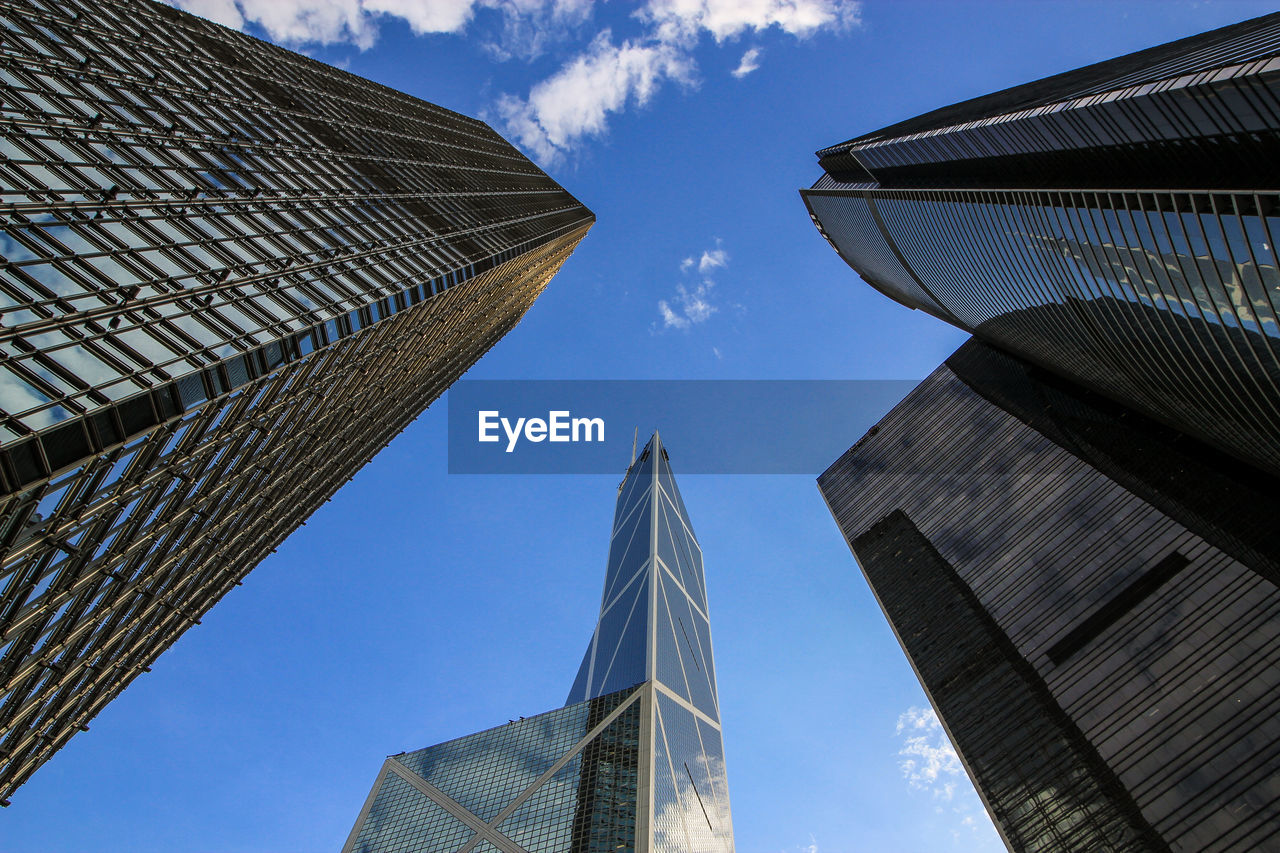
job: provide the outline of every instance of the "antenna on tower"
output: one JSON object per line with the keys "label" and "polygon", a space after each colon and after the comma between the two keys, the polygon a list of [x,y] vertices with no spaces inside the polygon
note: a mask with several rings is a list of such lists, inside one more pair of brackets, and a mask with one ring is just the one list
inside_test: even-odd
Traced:
{"label": "antenna on tower", "polygon": [[623,488],[634,464],[636,455],[636,448],[638,437],[638,426],[637,424],[633,438],[633,443],[631,457],[631,461],[628,467],[627,472],[623,480],[618,487],[618,495],[620,496]]}

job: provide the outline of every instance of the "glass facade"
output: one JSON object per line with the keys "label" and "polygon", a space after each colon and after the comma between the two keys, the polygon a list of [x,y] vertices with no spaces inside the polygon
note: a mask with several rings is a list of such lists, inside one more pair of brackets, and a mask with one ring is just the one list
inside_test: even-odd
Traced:
{"label": "glass facade", "polygon": [[656,779],[662,779],[662,786],[654,785],[654,851],[726,851],[734,848],[720,733],[717,728],[667,694],[658,693],[655,739],[661,743],[654,770]]}
{"label": "glass facade", "polygon": [[1280,549],[1273,531],[1280,495],[1275,479],[1036,366],[971,340],[820,477],[819,487],[1004,838],[1014,850],[1266,850],[1280,816],[1273,769],[1280,764],[1280,679]]}
{"label": "glass facade", "polygon": [[628,471],[620,490],[601,616],[568,699],[575,701],[615,689],[639,679],[650,682],[657,694],[652,723],[655,754],[653,789],[653,851],[729,851],[733,846],[702,554],[670,467],[669,457],[656,434]]}
{"label": "glass facade", "polygon": [[[1275,240],[1280,233],[1280,195],[1200,192],[1169,193],[859,190],[810,193],[809,204],[845,258],[873,257],[867,276],[895,299],[908,294],[933,314],[1269,470],[1280,473],[1280,272]],[[867,247],[891,243],[901,264],[886,274]]]}
{"label": "glass facade", "polygon": [[1280,548],[1273,530],[1280,507],[1280,132],[1280,12],[932,111],[817,152],[824,174],[803,196],[818,231],[866,281],[890,297],[973,333],[972,339],[819,478],[819,487],[1007,844],[1016,851],[1268,850],[1280,819],[1277,685],[1280,671]]}
{"label": "glass facade", "polygon": [[358,851],[395,850],[454,851],[475,837],[476,830],[448,812],[445,807],[426,796],[400,773],[388,770],[379,780],[376,796],[354,848]]}
{"label": "glass facade", "polygon": [[486,125],[157,3],[0,0],[0,191],[6,212],[0,225],[0,800],[7,796],[519,320],[592,224],[591,213]]}
{"label": "glass facade", "polygon": [[[630,467],[619,489],[600,614],[565,708],[389,760],[380,779],[407,770],[422,782],[412,798],[427,796],[463,812],[477,835],[459,839],[452,824],[442,824],[439,839],[425,832],[413,850],[471,852],[490,844],[505,853],[568,853],[627,850],[657,853],[732,853],[734,846],[701,552],[659,436],[655,435]],[[376,786],[344,850],[365,853],[396,850],[400,838],[381,815],[406,813],[419,826],[418,813]]]}
{"label": "glass facade", "polygon": [[821,233],[868,282],[901,303],[921,309],[1256,466],[1280,475],[1280,270],[1276,246],[1280,219],[1280,13],[935,111],[818,153],[828,173],[803,196]]}
{"label": "glass facade", "polygon": [[417,853],[463,853],[484,842],[504,851],[518,850],[533,853],[606,853],[635,849],[635,838],[641,711],[640,693],[633,687],[450,742],[388,759],[361,822],[347,849],[361,853],[413,850]]}

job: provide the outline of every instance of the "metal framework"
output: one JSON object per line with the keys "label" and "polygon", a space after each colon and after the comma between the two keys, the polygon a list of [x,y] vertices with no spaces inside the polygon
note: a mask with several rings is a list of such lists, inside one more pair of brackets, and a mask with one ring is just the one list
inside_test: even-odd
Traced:
{"label": "metal framework", "polygon": [[0,2],[0,623],[0,799],[6,798],[36,769],[517,322],[591,226],[592,213],[484,124],[161,5],[125,0]]}

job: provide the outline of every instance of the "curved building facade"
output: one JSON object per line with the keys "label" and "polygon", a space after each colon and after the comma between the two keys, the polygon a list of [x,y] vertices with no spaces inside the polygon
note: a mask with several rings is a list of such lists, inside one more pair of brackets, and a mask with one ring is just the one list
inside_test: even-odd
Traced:
{"label": "curved building facade", "polygon": [[818,152],[825,175],[802,195],[821,234],[864,279],[898,302],[920,309],[1273,473],[1280,473],[1280,217],[1280,13],[958,104]]}

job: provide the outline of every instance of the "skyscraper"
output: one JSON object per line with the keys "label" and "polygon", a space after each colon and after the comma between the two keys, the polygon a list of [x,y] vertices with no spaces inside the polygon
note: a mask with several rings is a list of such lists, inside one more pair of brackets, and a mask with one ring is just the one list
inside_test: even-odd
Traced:
{"label": "skyscraper", "polygon": [[1280,269],[1276,250],[1280,217],[1280,12],[943,108],[817,152],[825,174],[803,196],[817,227],[846,261],[877,289],[909,307],[918,308],[1274,474],[1280,474]]}
{"label": "skyscraper", "polygon": [[820,490],[1004,839],[1017,851],[1276,850],[1280,811],[1280,544],[1275,525],[1280,499],[1275,480],[1215,450],[973,339],[954,354],[819,478]]}
{"label": "skyscraper", "polygon": [[729,852],[734,849],[702,556],[661,442],[656,432],[620,485],[598,622],[564,707],[449,742],[387,758],[343,850],[359,853],[399,850],[523,853],[590,853],[629,850],[645,853]]}
{"label": "skyscraper", "polygon": [[0,788],[5,798],[488,349],[513,328],[592,224],[593,214],[486,125],[163,5],[122,0],[0,2],[3,102],[0,111],[0,181],[4,210],[0,245]]}
{"label": "skyscraper", "polygon": [[1275,246],[1280,224],[1280,16],[1274,14],[947,107],[818,152],[825,175],[803,195],[820,233],[867,282],[890,297],[974,333],[972,338],[819,478],[821,492],[1006,843],[1015,851],[1277,850],[1280,764],[1280,543],[1273,518],[1280,509],[1280,273]]}

